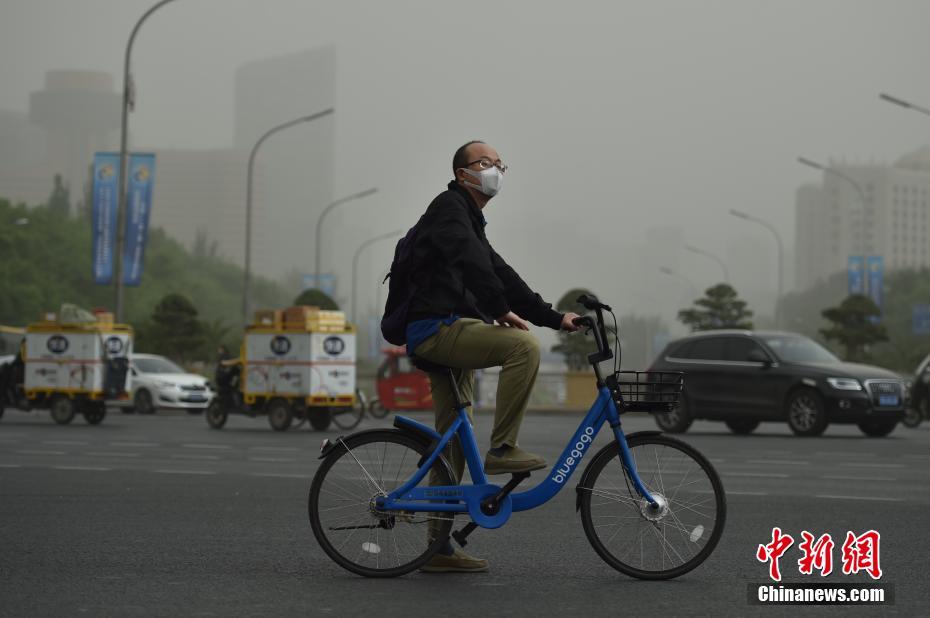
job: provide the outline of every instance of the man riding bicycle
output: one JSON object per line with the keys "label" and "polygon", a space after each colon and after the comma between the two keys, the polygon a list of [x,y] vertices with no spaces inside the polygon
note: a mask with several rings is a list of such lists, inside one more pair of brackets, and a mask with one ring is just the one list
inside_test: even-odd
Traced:
{"label": "man riding bicycle", "polygon": [[[452,164],[455,179],[432,201],[420,223],[414,247],[410,279],[418,284],[407,315],[407,351],[416,360],[425,360],[430,379],[437,432],[444,433],[457,418],[449,375],[436,366],[452,368],[462,396],[469,401],[473,397],[475,369],[501,366],[491,443],[483,464],[488,475],[520,473],[546,468],[546,460],[519,447],[517,437],[539,367],[539,343],[529,332],[527,320],[535,325],[570,331],[579,330],[571,321],[579,316],[573,313],[560,314],[534,292],[491,246],[485,234],[486,220],[482,211],[499,191],[506,168],[495,149],[481,141],[470,141],[455,151]],[[424,571],[487,571],[488,561],[474,558],[448,545],[424,567]],[[461,481],[466,462],[460,445],[454,441],[447,456],[457,482]]]}

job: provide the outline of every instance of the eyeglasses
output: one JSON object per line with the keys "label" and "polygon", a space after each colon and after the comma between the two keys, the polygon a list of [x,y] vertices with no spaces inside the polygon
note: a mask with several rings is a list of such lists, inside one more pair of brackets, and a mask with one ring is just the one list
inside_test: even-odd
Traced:
{"label": "eyeglasses", "polygon": [[501,173],[505,173],[509,167],[502,163],[500,159],[493,161],[486,157],[482,158],[468,163],[467,166],[478,164],[480,168],[484,170],[489,169],[493,166],[497,167]]}

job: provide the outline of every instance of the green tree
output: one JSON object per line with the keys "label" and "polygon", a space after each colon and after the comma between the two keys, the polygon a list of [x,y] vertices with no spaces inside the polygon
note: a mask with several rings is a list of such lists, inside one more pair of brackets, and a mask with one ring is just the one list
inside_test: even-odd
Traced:
{"label": "green tree", "polygon": [[[558,336],[560,342],[552,346],[551,351],[563,355],[566,365],[570,371],[580,371],[586,369],[588,355],[596,351],[596,347],[593,337],[586,337],[579,334],[574,335],[565,331],[559,331]],[[557,311],[564,313],[573,312],[581,315],[587,311],[584,306],[577,302],[577,298],[583,294],[593,294],[588,290],[581,288],[576,288],[568,291],[561,297],[556,306]],[[613,328],[608,328],[608,336],[614,332]]]}
{"label": "green tree", "polygon": [[872,345],[889,340],[885,327],[875,319],[881,316],[881,311],[871,298],[860,294],[849,295],[839,306],[827,308],[822,311],[822,316],[831,323],[830,327],[819,330],[827,341],[835,341],[845,349],[844,359],[848,361],[862,361],[868,358],[867,349]]}
{"label": "green tree", "polygon": [[181,363],[187,362],[203,355],[208,342],[206,326],[198,319],[198,312],[191,300],[182,294],[170,293],[163,297],[155,308],[150,322],[143,327],[139,343],[149,350],[169,357]]}
{"label": "green tree", "polygon": [[747,303],[739,298],[735,289],[727,283],[721,283],[705,290],[705,296],[694,301],[694,307],[680,310],[678,314],[678,319],[694,331],[699,331],[732,328],[743,329],[753,329],[753,323],[749,320],[753,315],[752,311],[747,308]]}
{"label": "green tree", "polygon": [[61,174],[54,174],[54,186],[48,201],[48,209],[54,216],[63,217],[68,217],[70,214],[70,199],[69,190],[63,184]]}
{"label": "green tree", "polygon": [[339,310],[339,307],[335,300],[321,290],[314,288],[310,288],[300,293],[294,302],[295,306],[305,305],[316,306],[323,310]]}

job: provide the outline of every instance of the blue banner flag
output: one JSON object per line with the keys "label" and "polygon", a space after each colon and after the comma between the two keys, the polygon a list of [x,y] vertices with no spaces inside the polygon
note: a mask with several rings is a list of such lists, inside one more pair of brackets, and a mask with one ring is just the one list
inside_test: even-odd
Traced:
{"label": "blue banner flag", "polygon": [[146,246],[153,191],[155,164],[155,154],[135,154],[130,156],[127,195],[127,205],[123,262],[123,284],[129,286],[136,286],[140,284],[143,269],[145,246]]}
{"label": "blue banner flag", "polygon": [[869,256],[867,260],[868,292],[870,297],[880,310],[882,309],[883,297],[883,256]]}
{"label": "blue banner flag", "polygon": [[921,305],[914,305],[912,308],[912,333],[918,335],[930,335],[930,305],[923,304]]}
{"label": "blue banner flag", "polygon": [[848,256],[848,295],[865,294],[864,264],[864,260],[862,256]]}
{"label": "blue banner flag", "polygon": [[114,251],[117,223],[119,158],[118,153],[105,153],[99,152],[94,154],[92,201],[92,266],[94,282],[98,284],[108,284],[112,282],[114,266]]}

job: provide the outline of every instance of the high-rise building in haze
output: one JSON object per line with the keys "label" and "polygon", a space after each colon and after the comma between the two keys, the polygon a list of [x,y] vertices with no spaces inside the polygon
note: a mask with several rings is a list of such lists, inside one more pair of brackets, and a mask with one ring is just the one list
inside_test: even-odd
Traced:
{"label": "high-rise building in haze", "polygon": [[[311,274],[314,269],[314,227],[319,213],[333,198],[334,116],[327,116],[295,126],[271,137],[261,146],[258,161],[262,171],[262,190],[254,195],[253,252],[255,272],[278,277],[294,270]],[[262,135],[274,126],[333,107],[335,96],[335,47],[325,46],[287,55],[254,61],[240,67],[235,76],[234,144],[236,149],[247,154]],[[327,231],[335,230],[342,215],[337,210],[327,221]],[[327,234],[324,250],[332,244],[332,237]]]}
{"label": "high-rise building in haze", "polygon": [[114,90],[112,75],[104,72],[81,70],[54,70],[46,73],[44,89],[31,93],[28,113],[13,111],[0,111],[0,197],[29,204],[43,203],[51,193],[53,175],[60,174],[65,185],[70,189],[72,205],[79,201],[95,151],[111,149],[115,143],[120,120],[119,95]]}
{"label": "high-rise building in haze", "polygon": [[796,219],[797,239],[795,273],[797,289],[804,290],[818,284],[834,273],[845,271],[849,255],[883,255],[886,270],[930,267],[930,233],[927,228],[930,215],[930,145],[902,157],[892,166],[838,164],[833,168],[850,178],[853,182],[826,171],[821,186],[805,185],[796,192]]}
{"label": "high-rise building in haze", "polygon": [[45,129],[47,143],[46,152],[47,169],[54,174],[61,174],[64,183],[71,188],[72,196],[79,194],[93,159],[94,152],[111,148],[115,143],[120,120],[120,96],[114,89],[112,75],[105,72],[81,70],[57,70],[47,72],[44,89],[31,94],[29,114],[32,123]]}

